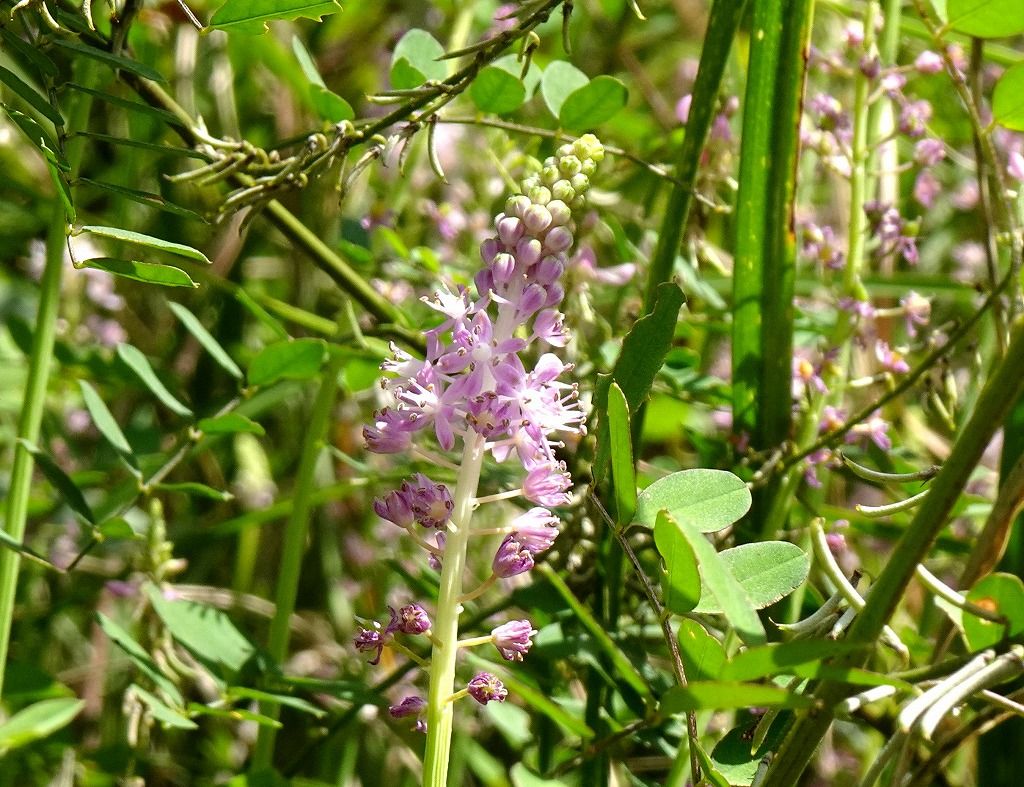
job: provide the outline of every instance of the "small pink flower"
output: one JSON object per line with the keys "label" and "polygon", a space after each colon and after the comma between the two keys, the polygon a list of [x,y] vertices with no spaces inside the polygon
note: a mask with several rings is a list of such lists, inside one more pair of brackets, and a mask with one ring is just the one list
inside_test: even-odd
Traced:
{"label": "small pink flower", "polygon": [[493,643],[503,658],[509,661],[521,661],[532,645],[531,638],[538,633],[528,620],[514,620],[493,629],[491,633]]}

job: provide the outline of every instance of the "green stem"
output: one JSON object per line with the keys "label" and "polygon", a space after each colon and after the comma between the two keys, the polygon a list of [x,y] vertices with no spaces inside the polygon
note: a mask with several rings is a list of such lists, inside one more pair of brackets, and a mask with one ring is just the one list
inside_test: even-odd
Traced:
{"label": "green stem", "polygon": [[[54,346],[67,236],[67,217],[60,199],[55,196],[46,242],[45,266],[40,283],[40,296],[22,408],[19,418],[15,453],[2,527],[8,536],[20,544],[25,533],[34,462],[23,441],[33,444],[38,442],[49,379]],[[2,697],[20,563],[20,553],[10,549],[0,550],[0,697]],[[84,140],[79,138],[72,144],[65,144],[71,131],[84,129],[87,124],[92,103],[90,96],[82,95],[74,104],[59,138],[73,173],[77,171],[83,154]],[[92,82],[92,65],[87,63],[82,65],[81,82]]]}
{"label": "green stem", "polygon": [[[338,388],[338,376],[345,361],[339,354],[328,363],[310,415],[299,464],[292,510],[286,526],[275,597],[275,612],[270,625],[268,644],[269,655],[276,663],[282,663],[287,656],[289,641],[289,621],[294,611],[302,562],[305,550],[313,506],[312,497],[315,487],[315,472],[327,432]],[[254,754],[254,766],[267,768],[272,760],[276,731],[273,727],[261,726]],[[264,714],[276,719],[279,712],[278,705],[260,708]]]}
{"label": "green stem", "polygon": [[[947,522],[949,515],[993,435],[1024,388],[1020,370],[1024,364],[1024,319],[1017,319],[1005,357],[988,381],[968,422],[953,446],[951,454],[932,483],[929,493],[872,588],[865,607],[852,625],[847,638],[854,642],[875,643],[895,609],[918,564],[924,560],[932,543]],[[826,680],[815,693],[816,707],[798,719],[787,736],[762,787],[788,787],[797,784],[812,755],[831,724],[835,705],[848,693],[848,686]],[[843,660],[843,666],[859,666],[865,656],[855,656]]]}
{"label": "green stem", "polygon": [[455,703],[448,701],[454,691],[460,608],[458,600],[462,594],[462,584],[473,511],[484,454],[485,439],[472,430],[467,430],[461,464],[456,486],[453,511],[445,545],[436,617],[432,627],[434,642],[431,658],[427,714],[427,739],[424,760],[423,787],[444,787],[447,783]]}

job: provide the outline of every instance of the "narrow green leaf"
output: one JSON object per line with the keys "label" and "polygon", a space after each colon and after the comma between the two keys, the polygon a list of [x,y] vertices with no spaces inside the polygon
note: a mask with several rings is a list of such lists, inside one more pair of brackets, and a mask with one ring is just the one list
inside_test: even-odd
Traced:
{"label": "narrow green leaf", "polygon": [[228,0],[214,14],[210,23],[210,28],[250,34],[264,34],[268,29],[266,22],[277,20],[293,20],[303,18],[320,21],[323,16],[342,11],[341,5],[335,0]]}
{"label": "narrow green leaf", "polygon": [[165,144],[89,131],[77,131],[74,136],[88,138],[109,144],[135,148],[145,150],[163,155],[170,155],[201,160],[208,163],[212,161],[212,157],[200,151],[179,146]]}
{"label": "narrow green leaf", "polygon": [[710,757],[699,744],[696,747],[696,755],[701,765],[703,780],[713,787],[732,787],[729,780],[724,776]]}
{"label": "narrow green leaf", "polygon": [[723,645],[698,622],[689,618],[684,618],[680,623],[678,638],[688,680],[697,681],[711,681],[720,679],[727,659]]}
{"label": "narrow green leaf", "polygon": [[671,520],[666,512],[658,512],[654,532],[655,544],[665,563],[665,572],[662,576],[663,593],[665,606],[671,611],[677,614],[686,614],[696,606],[701,597],[701,579],[694,551],[679,527]]}
{"label": "narrow green leaf", "polygon": [[678,522],[666,515],[687,539],[696,557],[702,581],[701,603],[695,609],[702,610],[705,597],[713,596],[721,606],[721,611],[743,641],[749,645],[763,644],[766,639],[764,628],[751,600],[725,560],[697,527],[687,522]]}
{"label": "narrow green leaf", "polygon": [[215,500],[221,502],[229,501],[235,498],[230,492],[219,490],[204,484],[197,482],[180,482],[178,483],[160,483],[154,488],[164,491]]}
{"label": "narrow green leaf", "polygon": [[176,267],[143,262],[102,257],[82,261],[79,266],[102,270],[121,277],[150,284],[165,286],[191,287],[195,288],[199,286],[186,272]]}
{"label": "narrow green leaf", "polygon": [[254,434],[262,437],[265,433],[264,428],[258,423],[238,413],[228,413],[223,415],[202,419],[198,422],[197,427],[200,431],[210,435],[243,433]]}
{"label": "narrow green leaf", "polygon": [[[776,603],[801,585],[809,572],[810,558],[799,546],[788,542],[770,541],[745,544],[717,553],[723,567],[742,590],[747,601],[756,609],[762,609]],[[700,602],[694,611],[698,613],[713,614],[728,613],[718,597],[718,590],[705,581]]]}
{"label": "narrow green leaf", "polygon": [[720,679],[728,681],[749,681],[781,674],[793,674],[790,669],[836,656],[849,654],[867,649],[863,644],[857,643],[827,640],[797,640],[784,643],[773,643],[746,649],[737,654],[722,670]]}
{"label": "narrow green leaf", "polygon": [[978,38],[1000,38],[1014,36],[1024,32],[1024,6],[1017,0],[946,0],[948,25],[958,31]]}
{"label": "narrow green leaf", "polygon": [[226,351],[194,314],[181,304],[174,302],[169,302],[169,308],[221,368],[237,379],[242,379],[244,374]]}
{"label": "narrow green leaf", "polygon": [[204,218],[194,211],[169,201],[157,194],[129,188],[116,184],[93,180],[89,178],[79,177],[76,182],[113,193],[139,203],[170,213],[199,221],[205,222]]}
{"label": "narrow green leaf", "polygon": [[684,687],[677,686],[670,689],[661,697],[660,710],[663,714],[670,715],[685,712],[707,710],[720,710],[762,707],[805,708],[812,704],[811,698],[783,688],[759,684],[721,681],[693,682]]}
{"label": "narrow green leaf", "polygon": [[267,346],[254,357],[248,369],[248,380],[250,385],[267,385],[282,379],[309,379],[316,375],[323,364],[326,346],[323,340],[307,338],[290,341],[278,342]]}
{"label": "narrow green leaf", "polygon": [[614,381],[609,388],[607,416],[609,425],[612,478],[616,504],[616,523],[621,526],[631,521],[637,505],[637,495],[634,465],[630,431],[630,422],[628,404],[620,387]]}
{"label": "narrow green leaf", "polygon": [[292,48],[303,72],[309,82],[307,96],[312,107],[321,118],[333,123],[354,119],[354,111],[349,103],[327,88],[311,56],[297,35],[292,38]]}
{"label": "narrow green leaf", "polygon": [[600,74],[588,83],[569,94],[561,105],[558,117],[561,125],[567,129],[582,130],[591,129],[612,118],[627,104],[628,92],[624,84],[616,78]]}
{"label": "narrow green leaf", "polygon": [[4,110],[12,120],[32,143],[44,153],[48,160],[52,158],[54,162],[62,172],[70,172],[70,165],[61,152],[54,138],[31,117],[19,111],[3,105]]}
{"label": "narrow green leaf", "polygon": [[81,711],[85,706],[85,701],[74,698],[54,698],[40,701],[16,713],[0,726],[0,754],[46,737],[68,725]]}
{"label": "narrow green leaf", "polygon": [[666,510],[678,521],[687,523],[703,532],[713,532],[724,528],[736,522],[746,514],[751,504],[751,495],[745,483],[731,472],[711,469],[693,469],[674,473],[659,479],[642,491],[638,497],[634,522],[652,528],[659,511]]}
{"label": "narrow green leaf", "polygon": [[77,219],[77,215],[68,181],[63,172],[59,168],[56,157],[48,151],[44,151],[47,166],[53,183],[64,210],[66,220],[68,224],[73,224]]}
{"label": "narrow green leaf", "polygon": [[396,46],[392,54],[391,79],[392,87],[396,89],[409,89],[417,87],[428,81],[443,81],[447,75],[447,66],[444,61],[438,59],[444,56],[444,48],[431,34],[423,30],[415,28],[405,33]]}
{"label": "narrow green leaf", "polygon": [[563,61],[554,61],[545,68],[541,80],[541,92],[546,105],[553,116],[559,118],[561,109],[566,100],[572,93],[588,84],[589,80],[585,74],[570,63]]}
{"label": "narrow green leaf", "polygon": [[1018,131],[1024,131],[1024,63],[1019,63],[1004,72],[995,85],[992,101],[992,109],[994,120],[1007,128]]}
{"label": "narrow green leaf", "polygon": [[52,458],[38,447],[25,440],[18,440],[20,444],[33,455],[36,465],[54,488],[58,491],[66,504],[83,519],[90,524],[94,524],[95,520],[93,512],[84,497],[81,491],[71,478],[62,470]]}
{"label": "narrow green leaf", "polygon": [[255,648],[238,630],[226,615],[218,609],[190,601],[178,600],[168,600],[156,586],[148,585],[146,591],[154,609],[175,639],[206,663],[220,666],[230,673],[237,673],[255,652]]}
{"label": "narrow green leaf", "polygon": [[135,683],[130,688],[147,707],[155,720],[161,723],[164,728],[173,728],[190,730],[199,728],[196,723],[165,703],[150,692],[140,687]]}
{"label": "narrow green leaf", "polygon": [[483,68],[470,86],[468,95],[480,111],[502,114],[511,112],[519,108],[525,100],[527,93],[525,85],[519,78],[519,70],[512,66],[496,63]]}
{"label": "narrow green leaf", "polygon": [[7,26],[0,26],[0,37],[3,41],[3,45],[8,51],[12,51],[36,68],[39,74],[54,79],[58,77],[60,72],[55,63],[38,48],[27,43],[19,37]]}
{"label": "narrow green leaf", "polygon": [[55,45],[103,63],[112,68],[127,71],[149,80],[161,83],[166,81],[160,73],[149,66],[127,57],[94,47],[66,38],[55,38],[51,39]]}
{"label": "narrow green leaf", "polygon": [[[69,83],[64,87],[89,95],[106,103],[140,114],[144,114],[174,127],[183,128],[183,122],[181,118],[166,110],[151,106],[142,102],[128,99],[106,92],[75,83]],[[174,151],[184,155],[197,155],[195,151],[187,152],[183,149],[165,145],[155,146],[166,151]],[[114,138],[121,144],[135,144],[127,139],[123,140]],[[78,134],[86,134],[89,132],[79,131]],[[208,158],[198,153],[199,157]]]}
{"label": "narrow green leaf", "polygon": [[183,417],[191,417],[193,413],[190,409],[176,399],[157,376],[145,355],[131,344],[122,343],[117,346],[117,353],[119,357],[140,379],[149,390],[171,411]]}
{"label": "narrow green leaf", "polygon": [[299,35],[292,36],[292,49],[306,78],[311,84],[322,87],[327,87],[318,70],[312,57],[302,42]]}
{"label": "narrow green leaf", "polygon": [[39,553],[15,539],[1,527],[0,529],[0,545],[13,551],[32,561],[51,569],[60,570],[52,563]]}
{"label": "narrow green leaf", "polygon": [[210,261],[204,253],[190,246],[165,240],[144,234],[120,228],[90,225],[81,227],[81,231],[155,249],[198,261],[210,265]]}
{"label": "narrow green leaf", "polygon": [[[612,381],[617,382],[625,396],[631,413],[635,413],[644,402],[671,346],[679,311],[685,299],[682,292],[676,284],[669,282],[660,286],[653,311],[636,322],[624,338],[621,350],[610,375],[601,375],[595,394],[595,409],[599,412],[607,411],[608,387]],[[601,482],[608,465],[610,444],[607,423],[601,422],[598,427],[596,453],[593,468],[595,480]]]}
{"label": "narrow green leaf", "polygon": [[137,668],[150,680],[175,704],[180,706],[184,703],[180,692],[173,682],[165,676],[155,662],[140,644],[133,639],[129,633],[111,619],[101,613],[97,613],[97,621],[100,627],[109,638],[123,650]]}
{"label": "narrow green leaf", "polygon": [[280,729],[284,726],[281,722],[268,716],[239,708],[218,708],[202,705],[198,703],[190,703],[186,708],[192,716],[201,715],[235,721],[251,721],[258,725]]}
{"label": "narrow green leaf", "polygon": [[290,695],[264,691],[245,687],[229,687],[226,691],[227,696],[232,700],[243,699],[256,700],[262,703],[267,702],[284,706],[290,707],[318,718],[322,718],[327,715],[325,711],[304,699]]}
{"label": "narrow green leaf", "polygon": [[6,85],[10,90],[21,98],[28,104],[58,127],[63,127],[64,120],[59,111],[52,106],[49,101],[34,89],[21,80],[17,75],[0,65],[0,84]]}
{"label": "narrow green leaf", "polygon": [[86,380],[80,380],[79,384],[85,405],[97,428],[107,441],[123,456],[127,458],[134,458],[133,450],[127,440],[112,414],[96,390]]}

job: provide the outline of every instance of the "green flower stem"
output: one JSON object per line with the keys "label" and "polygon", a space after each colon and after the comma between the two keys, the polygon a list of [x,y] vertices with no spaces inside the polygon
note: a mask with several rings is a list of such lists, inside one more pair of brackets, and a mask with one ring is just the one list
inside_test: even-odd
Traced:
{"label": "green flower stem", "polygon": [[446,787],[450,756],[454,711],[454,704],[448,700],[454,693],[459,621],[463,576],[470,533],[474,501],[476,497],[484,454],[485,438],[470,429],[463,436],[465,443],[454,498],[454,506],[446,538],[436,616],[432,629],[434,644],[431,657],[427,712],[427,739],[424,760],[423,787]]}
{"label": "green flower stem", "polygon": [[[865,607],[853,624],[847,637],[850,641],[872,643],[877,640],[895,609],[917,567],[925,558],[934,540],[944,527],[953,508],[995,431],[1002,423],[1013,404],[1024,389],[1024,378],[1020,373],[1024,360],[1024,318],[1017,318],[1006,354],[993,373],[981,394],[976,407],[931,486],[928,494],[872,588]],[[787,787],[799,783],[800,776],[833,721],[836,706],[850,690],[843,684],[825,680],[815,694],[816,708],[799,717],[789,732],[762,787]],[[840,661],[841,666],[861,666],[865,656],[851,656]]]}
{"label": "green flower stem", "polygon": [[[346,359],[339,355],[331,359],[323,373],[322,381],[314,403],[302,449],[291,513],[286,526],[275,597],[275,612],[270,624],[268,651],[274,661],[281,663],[287,656],[289,641],[289,621],[294,611],[302,562],[305,550],[313,506],[312,494],[314,490],[316,465],[322,451],[338,389],[338,377]],[[268,726],[261,726],[254,754],[254,766],[268,767],[272,760],[276,730]],[[261,708],[262,713],[276,719],[279,712],[279,706],[269,705]]]}
{"label": "green flower stem", "polygon": [[[6,534],[19,543],[24,539],[34,463],[32,455],[25,447],[25,443],[38,443],[52,360],[67,238],[67,218],[61,200],[54,196],[52,212],[46,240],[45,265],[40,284],[40,296],[22,408],[19,418],[15,452],[2,526]],[[0,698],[2,694],[20,564],[20,553],[11,549],[0,549]],[[64,145],[69,132],[86,128],[92,101],[88,95],[83,95],[72,105],[65,130],[60,133],[60,144]],[[77,172],[83,154],[84,140],[80,138],[63,148],[72,172]],[[80,82],[88,84],[93,81],[91,64],[83,64]]]}

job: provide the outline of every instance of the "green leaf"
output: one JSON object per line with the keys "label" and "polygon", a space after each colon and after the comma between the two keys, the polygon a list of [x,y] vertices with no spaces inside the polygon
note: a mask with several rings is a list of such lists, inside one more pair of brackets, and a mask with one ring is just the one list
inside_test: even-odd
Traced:
{"label": "green leaf", "polygon": [[818,640],[797,640],[784,643],[774,643],[746,649],[737,654],[722,670],[720,679],[730,681],[749,681],[780,674],[794,674],[791,669],[836,656],[866,650],[865,646],[859,643]]}
{"label": "green leaf", "polygon": [[620,387],[614,381],[609,388],[607,417],[609,425],[612,478],[616,504],[616,522],[620,526],[631,521],[637,505],[637,493],[631,440],[628,404]]}
{"label": "green leaf", "polygon": [[3,46],[9,50],[14,52],[33,65],[41,75],[55,79],[59,76],[60,72],[55,63],[38,48],[27,43],[20,38],[7,26],[1,26],[0,31],[0,37],[3,41]]}
{"label": "green leaf", "polygon": [[65,172],[70,171],[70,165],[61,152],[54,138],[31,117],[19,111],[3,105],[5,111],[11,119],[34,145],[41,150],[48,159],[52,157],[59,169]]}
{"label": "green leaf", "polygon": [[226,691],[227,696],[233,700],[243,699],[254,700],[264,703],[273,703],[284,706],[290,707],[318,718],[322,718],[327,715],[324,710],[301,698],[290,695],[268,692],[245,687],[229,687]]}
{"label": "green leaf", "polygon": [[205,222],[202,216],[194,211],[169,201],[160,195],[130,188],[116,184],[93,180],[89,178],[78,177],[76,183],[85,184],[104,191],[110,192],[147,206],[170,213],[192,219]]}
{"label": "green leaf", "polygon": [[624,84],[616,78],[605,75],[599,75],[584,86],[572,92],[563,102],[558,115],[560,124],[567,129],[582,130],[593,128],[608,120],[618,113],[626,104],[628,92]]}
{"label": "green leaf", "polygon": [[248,369],[248,380],[250,385],[267,385],[282,379],[309,379],[316,375],[323,363],[325,351],[325,344],[322,340],[307,338],[290,341],[282,341],[267,346],[254,357]]}
{"label": "green leaf", "polygon": [[691,682],[685,687],[677,686],[670,689],[661,697],[660,708],[661,713],[668,715],[691,711],[736,709],[758,707],[804,708],[812,704],[811,698],[780,687],[750,683],[719,681]]}
{"label": "green leaf", "polygon": [[447,67],[444,61],[438,60],[445,54],[442,45],[427,31],[414,28],[405,33],[394,49],[390,74],[392,87],[396,89],[409,89],[417,87],[428,81],[443,81],[447,76]]}
{"label": "green leaf", "polygon": [[20,444],[33,455],[36,465],[54,488],[58,491],[66,504],[85,521],[91,524],[95,522],[94,514],[77,485],[57,464],[52,458],[38,447],[25,440],[19,440]]}
{"label": "green leaf", "polygon": [[176,710],[166,704],[154,695],[133,683],[130,688],[148,708],[154,720],[159,721],[164,728],[173,728],[190,730],[199,728],[197,724]]}
{"label": "green leaf", "polygon": [[81,711],[85,706],[85,701],[73,698],[55,698],[38,702],[16,713],[0,726],[0,753],[4,753],[48,736],[68,725]]}
{"label": "green leaf", "polygon": [[97,613],[97,620],[100,627],[109,638],[122,649],[137,668],[150,680],[174,703],[178,705],[183,704],[183,699],[177,687],[161,671],[156,663],[137,641],[133,639],[129,633],[111,619],[101,613]]}
{"label": "green leaf", "polygon": [[[271,727],[275,729],[281,729],[284,725],[279,721],[268,716],[239,708],[220,708],[207,706],[196,703],[189,703],[187,710],[191,715],[201,715],[233,721],[250,721],[262,726]],[[234,780],[228,784],[235,785]]]}
{"label": "green leaf", "polygon": [[133,451],[125,436],[108,408],[92,385],[84,380],[80,380],[79,384],[85,405],[97,428],[107,441],[124,457],[134,461]]}
{"label": "green leaf", "polygon": [[190,287],[195,288],[199,286],[185,271],[172,266],[104,257],[81,261],[80,266],[102,270],[120,277],[151,284],[166,286]]}
{"label": "green leaf", "polygon": [[138,537],[131,525],[123,518],[117,517],[104,521],[97,526],[97,531],[104,539],[129,540],[134,539]]}
{"label": "green leaf", "polygon": [[689,618],[684,618],[680,624],[678,635],[679,644],[686,670],[688,680],[701,681],[718,680],[727,661],[723,645],[698,622]]}
{"label": "green leaf", "polygon": [[147,594],[156,612],[167,627],[173,637],[205,663],[220,666],[230,673],[236,674],[255,652],[255,648],[238,630],[224,613],[212,607],[189,601],[167,599],[155,585],[148,585]]}
{"label": "green leaf", "polygon": [[221,368],[237,379],[242,379],[244,374],[226,351],[195,315],[182,305],[171,301],[168,306],[174,314]]}
{"label": "green leaf", "polygon": [[749,645],[763,644],[767,637],[754,605],[722,554],[717,553],[713,546],[696,526],[686,521],[678,522],[665,513],[669,522],[676,527],[689,543],[697,560],[702,581],[701,602],[695,609],[701,611],[706,597],[711,596],[721,600],[721,611],[743,641]]}
{"label": "green leaf", "polygon": [[181,482],[179,483],[161,483],[156,486],[156,489],[169,492],[185,494],[191,496],[215,500],[221,502],[229,501],[235,498],[230,492],[219,490],[204,484],[197,482]]}
{"label": "green leaf", "polygon": [[554,61],[545,68],[541,81],[541,92],[546,105],[553,116],[559,119],[562,106],[571,94],[589,83],[588,77],[576,67],[565,61]]}
{"label": "green leaf", "polygon": [[751,504],[751,495],[745,483],[731,472],[711,469],[691,469],[677,472],[659,479],[639,493],[634,522],[649,527],[653,526],[659,511],[666,510],[678,521],[687,523],[703,532],[713,532],[724,528],[736,522],[746,514]]}
{"label": "green leaf", "polygon": [[665,512],[658,512],[654,531],[655,544],[665,563],[666,569],[661,578],[665,605],[671,611],[677,614],[689,613],[699,603],[701,592],[701,580],[696,558],[687,538]]}
{"label": "green leaf", "polygon": [[211,262],[204,253],[190,246],[165,240],[144,234],[124,229],[112,227],[90,225],[82,227],[80,231],[118,240],[166,252],[208,264]]}
{"label": "green leaf", "polygon": [[1024,32],[1024,6],[1017,0],[947,0],[947,12],[948,24],[955,30],[978,38],[998,38],[1014,36]]}
{"label": "green leaf", "polygon": [[157,376],[145,355],[131,344],[122,343],[117,346],[117,353],[119,357],[140,379],[149,390],[171,411],[183,417],[189,417],[193,415],[192,411],[174,397]]}
{"label": "green leaf", "polygon": [[1024,631],[1024,584],[1019,577],[1007,573],[997,572],[985,576],[975,584],[967,594],[967,600],[972,604],[1005,617],[1006,624],[987,620],[965,611],[963,615],[963,624],[965,636],[970,650],[976,652],[1002,642],[1005,638],[1017,636]]}
{"label": "green leaf", "polygon": [[995,86],[992,101],[992,109],[994,120],[1007,128],[1018,131],[1024,131],[1024,63],[1019,63],[1004,72]]}
{"label": "green leaf", "polygon": [[307,96],[312,107],[322,119],[335,123],[345,120],[350,120],[354,118],[354,112],[348,102],[327,88],[311,56],[297,35],[292,38],[292,47],[301,68],[309,83]]}
{"label": "green leaf", "polygon": [[[659,286],[653,311],[636,322],[623,340],[622,347],[611,374],[600,376],[595,396],[595,409],[599,412],[606,412],[608,391],[611,380],[616,382],[624,393],[631,413],[635,413],[645,400],[671,346],[680,307],[684,301],[683,293],[676,284],[668,282]],[[593,471],[596,482],[602,481],[609,457],[609,438],[607,425],[602,421],[598,426],[597,445]]]}
{"label": "green leaf", "polygon": [[695,750],[696,754],[701,766],[704,781],[713,787],[732,787],[729,781],[721,772],[716,765],[702,747],[698,743]]}
{"label": "green leaf", "polygon": [[198,430],[210,435],[245,433],[261,436],[265,435],[265,430],[260,424],[238,413],[227,413],[222,415],[200,420],[197,425]]}
{"label": "green leaf", "polygon": [[215,29],[219,29],[247,34],[264,34],[268,29],[266,22],[277,20],[294,20],[301,17],[321,21],[322,16],[332,14],[342,10],[337,0],[229,0],[213,14],[209,27]]}
{"label": "green leaf", "polygon": [[[135,101],[106,92],[75,83],[68,83],[65,87],[91,96],[104,102],[139,114],[147,115],[169,125],[179,128],[184,128],[182,120],[177,116],[170,112],[139,101]],[[188,150],[163,144],[156,147],[167,152],[174,152],[180,155],[193,156],[210,160],[210,158],[193,150]],[[134,140],[115,138],[109,140],[129,145],[144,144]],[[82,135],[94,136],[94,134],[86,132],[77,132]]]}
{"label": "green leaf", "polygon": [[777,751],[787,728],[784,719],[777,719],[771,726],[767,734],[756,751],[752,751],[752,741],[751,736],[754,726],[754,719],[745,720],[737,719],[737,725],[726,734],[715,746],[712,752],[712,756],[715,766],[729,785],[752,785],[763,758],[771,752]]}
{"label": "green leaf", "polygon": [[483,68],[472,82],[468,92],[471,99],[480,111],[501,114],[511,112],[520,107],[526,98],[527,89],[519,77],[519,70],[515,66],[497,62]]}
{"label": "green leaf", "polygon": [[59,111],[52,106],[49,101],[33,88],[26,84],[15,74],[7,69],[0,66],[0,84],[6,85],[10,90],[21,98],[38,112],[59,127],[63,127],[64,120]]}
{"label": "green leaf", "polygon": [[[789,542],[769,541],[746,544],[722,551],[719,555],[722,564],[742,589],[746,597],[755,609],[762,609],[775,603],[801,585],[809,572],[810,560],[806,553],[798,546]],[[728,614],[717,598],[717,590],[705,582],[700,602],[693,612],[708,614]]]}
{"label": "green leaf", "polygon": [[161,83],[166,81],[160,73],[149,66],[127,57],[81,43],[70,39],[54,37],[51,42],[65,49],[101,62],[112,68],[127,71],[149,80]]}

